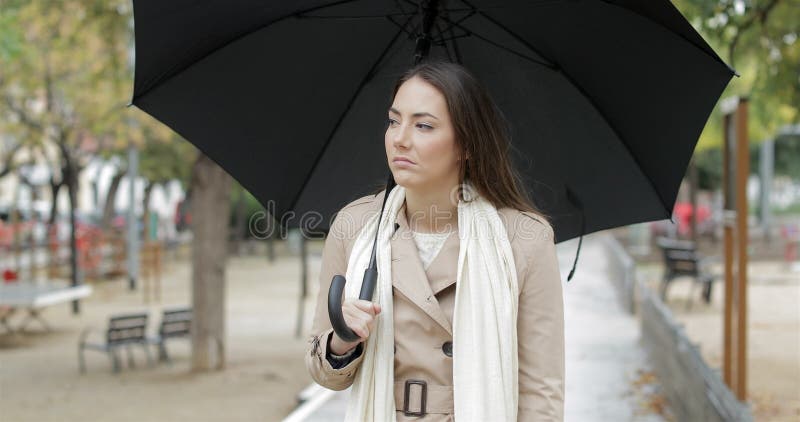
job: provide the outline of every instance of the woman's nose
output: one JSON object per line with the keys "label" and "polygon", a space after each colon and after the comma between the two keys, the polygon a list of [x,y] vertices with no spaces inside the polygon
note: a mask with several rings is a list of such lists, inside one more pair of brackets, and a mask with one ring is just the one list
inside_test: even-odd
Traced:
{"label": "woman's nose", "polygon": [[394,146],[398,147],[407,148],[409,144],[406,134],[406,130],[402,127],[398,127],[393,135],[393,142]]}

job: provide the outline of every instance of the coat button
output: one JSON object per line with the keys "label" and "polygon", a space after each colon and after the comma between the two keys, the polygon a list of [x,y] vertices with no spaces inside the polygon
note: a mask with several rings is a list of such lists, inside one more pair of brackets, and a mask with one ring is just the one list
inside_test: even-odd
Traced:
{"label": "coat button", "polygon": [[453,356],[452,351],[452,343],[451,341],[447,341],[442,345],[442,349],[445,355],[449,356],[447,357],[451,357]]}

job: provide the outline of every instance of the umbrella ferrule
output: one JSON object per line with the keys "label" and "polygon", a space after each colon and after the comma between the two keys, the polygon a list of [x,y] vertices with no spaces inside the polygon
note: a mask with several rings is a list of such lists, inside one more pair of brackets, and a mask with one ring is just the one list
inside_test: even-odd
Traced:
{"label": "umbrella ferrule", "polygon": [[417,37],[416,43],[415,56],[415,63],[418,63],[423,58],[427,57],[430,49],[430,38],[424,35],[422,35]]}
{"label": "umbrella ferrule", "polygon": [[416,64],[420,62],[423,58],[427,57],[430,50],[431,40],[431,31],[437,17],[438,5],[438,0],[424,1],[420,6],[423,15],[422,20],[422,31],[418,35],[416,39],[416,46],[414,56],[414,63]]}

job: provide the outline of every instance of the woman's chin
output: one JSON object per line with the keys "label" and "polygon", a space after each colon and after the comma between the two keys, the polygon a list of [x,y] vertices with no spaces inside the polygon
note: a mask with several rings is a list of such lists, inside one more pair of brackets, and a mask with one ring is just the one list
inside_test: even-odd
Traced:
{"label": "woman's chin", "polygon": [[415,181],[413,177],[410,177],[402,172],[394,173],[394,179],[397,185],[401,186],[406,189],[413,189],[417,187],[419,183]]}
{"label": "woman's chin", "polygon": [[409,188],[408,187],[411,183],[411,179],[408,174],[404,171],[401,170],[399,171],[396,170],[391,173],[393,173],[393,177],[397,185],[399,185],[405,188]]}

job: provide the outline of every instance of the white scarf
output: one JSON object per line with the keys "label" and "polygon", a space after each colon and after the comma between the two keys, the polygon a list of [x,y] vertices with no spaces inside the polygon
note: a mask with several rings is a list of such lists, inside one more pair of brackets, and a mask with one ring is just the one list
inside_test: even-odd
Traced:
{"label": "white scarf", "polygon": [[[518,285],[513,254],[504,225],[495,208],[467,183],[463,186],[466,201],[458,201],[458,216],[460,247],[459,251],[453,323],[453,374],[455,419],[461,422],[493,420],[515,421],[517,417],[518,389],[517,324]],[[379,274],[373,300],[382,306],[363,351],[365,355],[353,383],[345,420],[353,422],[372,422],[395,421],[394,374],[394,336],[391,255],[390,238],[393,234],[396,217],[405,199],[405,189],[398,184],[389,194],[379,230],[376,256]],[[368,266],[378,219],[377,214],[370,218],[358,235],[349,258],[345,298],[358,298],[365,270]]]}

